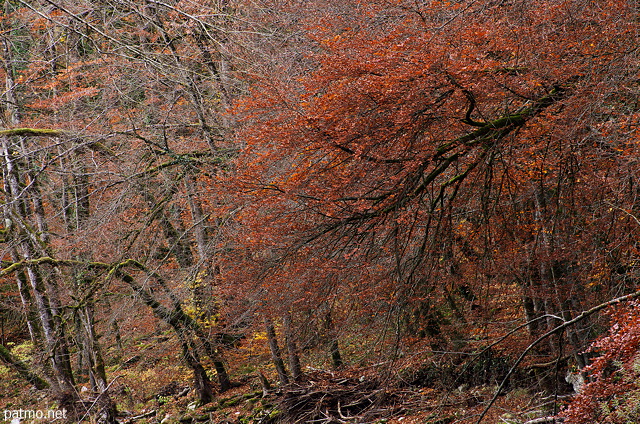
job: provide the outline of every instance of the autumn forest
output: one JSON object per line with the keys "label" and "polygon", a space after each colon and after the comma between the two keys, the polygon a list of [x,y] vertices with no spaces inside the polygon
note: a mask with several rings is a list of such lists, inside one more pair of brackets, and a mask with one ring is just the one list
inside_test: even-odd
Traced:
{"label": "autumn forest", "polygon": [[640,422],[640,1],[626,0],[2,0],[0,16],[0,159],[2,175],[0,242],[0,419],[17,424],[15,411],[58,410],[72,423],[263,423],[432,423],[583,424]]}

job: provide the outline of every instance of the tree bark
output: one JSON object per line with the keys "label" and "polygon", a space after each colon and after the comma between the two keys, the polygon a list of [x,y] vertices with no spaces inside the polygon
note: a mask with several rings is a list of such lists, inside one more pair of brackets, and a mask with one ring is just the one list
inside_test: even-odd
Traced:
{"label": "tree bark", "polygon": [[[50,382],[51,387],[57,398],[66,400],[75,398],[74,383],[69,360],[69,354],[66,344],[66,336],[59,317],[55,302],[50,299],[51,292],[48,293],[40,271],[35,265],[27,265],[25,269],[26,280],[33,294],[33,298],[44,340],[44,345],[49,355],[49,363],[51,367],[53,378]],[[19,177],[20,173],[13,157],[8,138],[3,136],[0,148],[3,161],[3,167],[8,205],[15,203],[14,207],[6,207],[5,216],[10,216],[11,222],[16,224],[12,230],[11,234],[14,238],[18,247],[16,251],[18,255],[28,261],[34,257],[34,250],[41,248],[43,242],[28,226],[29,219],[27,208],[20,200],[22,192],[20,186]]]}
{"label": "tree bark", "polygon": [[284,317],[284,326],[285,342],[287,350],[288,359],[289,367],[293,381],[297,381],[301,378],[302,374],[300,362],[297,345],[292,331],[291,324],[291,315],[288,311]]}
{"label": "tree bark", "polygon": [[[200,401],[207,403],[212,400],[211,383],[200,361],[200,358],[194,345],[190,340],[192,330],[200,338],[202,332],[197,328],[198,324],[183,311],[179,303],[174,302],[173,309],[169,309],[163,305],[147,290],[135,282],[132,276],[119,269],[125,264],[120,264],[113,271],[126,283],[130,286],[141,299],[146,304],[150,307],[156,316],[171,326],[178,336],[181,341],[183,351],[183,355],[187,363],[194,372],[194,380]],[[229,380],[223,365],[222,367],[224,371],[221,376],[220,371],[217,377],[224,379],[225,391]]]}
{"label": "tree bark", "polygon": [[330,310],[328,310],[325,316],[325,329],[329,338],[329,350],[333,367],[333,368],[338,369],[343,366],[343,362],[339,347],[337,336],[336,336],[333,322]]}
{"label": "tree bark", "polygon": [[28,365],[13,356],[9,350],[4,346],[0,344],[0,359],[11,368],[18,372],[19,375],[30,383],[34,385],[37,389],[42,390],[49,388],[49,384],[43,379],[30,369]]}
{"label": "tree bark", "polygon": [[213,399],[213,394],[210,380],[203,366],[202,365],[196,349],[188,338],[187,334],[182,333],[179,336],[182,340],[183,357],[193,371],[194,377],[195,388],[198,394],[198,397],[200,404],[209,404]]}
{"label": "tree bark", "polygon": [[279,347],[275,330],[273,323],[268,317],[265,321],[266,331],[268,342],[270,349],[273,363],[274,363],[278,376],[281,385],[286,385],[289,383],[289,379],[281,353],[281,351]]}

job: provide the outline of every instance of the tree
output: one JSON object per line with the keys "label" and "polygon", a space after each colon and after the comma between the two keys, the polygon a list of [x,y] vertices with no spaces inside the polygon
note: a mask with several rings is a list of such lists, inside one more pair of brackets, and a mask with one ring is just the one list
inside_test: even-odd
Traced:
{"label": "tree", "polygon": [[[638,112],[629,93],[638,91],[633,74],[637,61],[634,3],[626,1],[602,3],[494,2],[428,2],[367,2],[344,2],[339,6],[350,12],[326,16],[321,8],[306,21],[307,62],[300,72],[263,79],[243,102],[241,140],[248,145],[242,158],[243,220],[243,261],[232,275],[256,281],[255,290],[270,300],[264,306],[283,312],[282,305],[293,305],[300,316],[318,313],[317,305],[329,302],[338,313],[344,338],[351,332],[390,335],[389,353],[395,354],[414,333],[430,339],[434,350],[476,351],[478,342],[500,336],[518,321],[526,323],[532,340],[591,306],[634,287],[633,261],[637,254],[635,221],[637,132],[629,123],[637,122]],[[589,359],[579,353],[594,336],[592,324],[582,321],[563,336],[553,338],[537,352],[551,359],[574,355],[580,367]],[[527,346],[525,336],[505,353]]]}
{"label": "tree", "polygon": [[[101,2],[4,2],[2,75],[8,88],[4,93],[3,167],[5,227],[3,276],[14,276],[37,352],[53,362],[42,366],[59,397],[68,396],[71,403],[78,401],[76,385],[86,372],[98,399],[108,400],[108,386],[101,343],[122,342],[118,322],[123,320],[122,305],[112,293],[133,293],[162,321],[174,329],[187,366],[192,369],[201,402],[208,402],[214,394],[202,358],[208,356],[215,369],[221,391],[231,387],[216,332],[223,332],[224,321],[216,318],[215,301],[205,298],[216,278],[214,248],[222,222],[212,212],[219,204],[205,200],[206,184],[213,184],[236,149],[229,140],[233,122],[223,113],[238,90],[233,74],[234,46],[229,34],[241,22],[232,2],[211,2],[183,5],[166,2],[115,1],[106,6]],[[112,420],[114,411],[108,411],[106,421]],[[133,267],[135,272],[125,274],[126,267]]]}
{"label": "tree", "polygon": [[[585,370],[599,350],[583,351],[609,323],[591,311],[637,289],[638,151],[637,7],[634,1],[410,1],[402,0],[348,1],[113,1],[5,1],[1,22],[3,95],[0,149],[3,184],[1,293],[19,307],[34,345],[34,362],[22,361],[2,346],[0,358],[26,380],[70,405],[84,405],[77,386],[88,382],[100,422],[115,420],[108,367],[137,337],[167,331],[172,350],[181,351],[201,404],[212,400],[216,390],[206,367],[216,371],[219,392],[230,387],[223,340],[230,333],[265,332],[282,385],[303,381],[301,362],[309,350],[322,349],[328,366],[344,368],[353,363],[386,363],[392,373],[406,353],[421,352],[446,362],[453,381],[472,380],[459,370],[479,368],[483,383],[497,383],[514,358],[546,390],[558,389],[557,370],[571,362]],[[609,334],[613,345],[625,346],[635,330],[631,318]],[[630,343],[617,377],[631,375],[634,345]],[[610,390],[606,375],[589,387]],[[489,348],[499,361],[485,360]],[[602,348],[604,359],[615,356]]]}

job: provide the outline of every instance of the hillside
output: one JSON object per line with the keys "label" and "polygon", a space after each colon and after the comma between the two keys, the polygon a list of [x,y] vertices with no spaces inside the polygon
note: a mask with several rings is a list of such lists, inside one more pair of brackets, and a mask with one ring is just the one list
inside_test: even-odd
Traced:
{"label": "hillside", "polygon": [[633,0],[251,0],[5,0],[0,18],[0,166],[2,173],[0,236],[0,404],[9,423],[23,411],[38,411],[44,420],[111,424],[133,422],[341,423],[408,422],[541,424],[546,420],[577,424],[638,422],[640,326],[640,112],[639,7]]}

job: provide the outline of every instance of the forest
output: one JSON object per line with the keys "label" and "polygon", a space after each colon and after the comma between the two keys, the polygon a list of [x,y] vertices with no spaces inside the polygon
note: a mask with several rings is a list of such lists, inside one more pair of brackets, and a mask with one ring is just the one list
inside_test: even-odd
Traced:
{"label": "forest", "polygon": [[177,423],[468,424],[640,423],[640,1],[622,0],[3,0],[0,15],[0,158],[2,176],[0,242],[0,419],[7,423],[56,422],[114,424]]}

